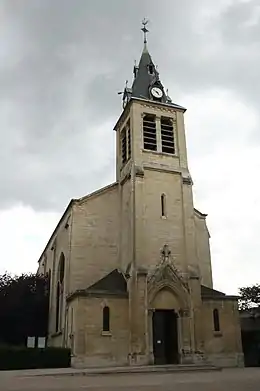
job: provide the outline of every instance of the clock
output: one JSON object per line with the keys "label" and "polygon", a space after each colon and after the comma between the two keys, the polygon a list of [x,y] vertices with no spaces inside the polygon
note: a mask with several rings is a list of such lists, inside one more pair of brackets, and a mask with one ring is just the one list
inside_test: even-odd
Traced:
{"label": "clock", "polygon": [[163,90],[162,92],[161,88],[157,87],[152,87],[151,89],[151,93],[154,98],[158,99],[162,98],[163,94]]}

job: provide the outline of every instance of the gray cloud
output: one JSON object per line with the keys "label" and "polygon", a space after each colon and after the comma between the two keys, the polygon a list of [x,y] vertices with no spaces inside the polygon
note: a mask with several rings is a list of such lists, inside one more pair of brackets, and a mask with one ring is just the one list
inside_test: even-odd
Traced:
{"label": "gray cloud", "polygon": [[112,181],[114,177],[114,141],[113,124],[120,113],[121,105],[117,92],[122,89],[125,79],[131,80],[133,61],[139,57],[142,48],[140,26],[140,20],[145,14],[151,19],[149,45],[154,60],[158,63],[163,82],[169,87],[173,100],[185,105],[180,99],[187,94],[214,88],[228,89],[239,95],[250,106],[258,108],[260,85],[257,71],[260,65],[260,44],[259,23],[251,20],[256,14],[257,1],[239,2],[211,2],[203,0],[164,1],[162,5],[155,1],[139,1],[123,2],[119,0],[87,2],[83,0],[5,0],[0,0],[3,17],[2,32],[0,38],[0,114],[1,132],[0,207],[6,207],[19,202],[32,206],[36,209],[61,209],[70,198],[84,195],[90,191]]}

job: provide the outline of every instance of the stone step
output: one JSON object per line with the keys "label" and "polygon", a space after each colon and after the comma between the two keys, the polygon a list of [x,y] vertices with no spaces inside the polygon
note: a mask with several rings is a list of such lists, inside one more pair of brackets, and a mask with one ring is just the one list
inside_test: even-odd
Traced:
{"label": "stone step", "polygon": [[164,373],[192,371],[208,371],[221,370],[221,368],[208,364],[183,364],[181,365],[162,365],[140,366],[128,366],[124,367],[106,368],[101,368],[93,370],[91,369],[86,370],[86,375],[103,374],[127,373],[157,373],[161,372]]}
{"label": "stone step", "polygon": [[221,368],[208,364],[182,364],[178,365],[160,365],[138,366],[107,367],[91,368],[79,369],[73,368],[45,370],[39,370],[31,371],[27,371],[27,376],[84,376],[107,375],[125,374],[152,373],[169,373],[188,372],[199,371],[203,372],[208,371],[220,371]]}

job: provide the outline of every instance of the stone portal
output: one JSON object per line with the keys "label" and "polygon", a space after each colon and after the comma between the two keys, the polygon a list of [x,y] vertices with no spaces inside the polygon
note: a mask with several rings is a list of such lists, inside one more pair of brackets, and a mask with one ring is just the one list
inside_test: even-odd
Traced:
{"label": "stone portal", "polygon": [[179,364],[178,338],[177,313],[173,310],[154,310],[152,322],[153,326],[153,346],[154,364],[158,365],[171,364]]}

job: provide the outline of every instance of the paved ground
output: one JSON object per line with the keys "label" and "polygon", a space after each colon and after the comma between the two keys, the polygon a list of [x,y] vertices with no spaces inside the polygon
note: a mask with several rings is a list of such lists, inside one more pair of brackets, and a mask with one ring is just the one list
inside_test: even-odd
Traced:
{"label": "paved ground", "polygon": [[222,371],[189,373],[176,373],[162,374],[158,373],[146,374],[118,374],[86,376],[30,376],[25,373],[6,373],[0,372],[0,391],[13,391],[17,390],[26,391],[63,391],[61,390],[74,391],[84,389],[88,391],[169,391],[177,390],[182,391],[260,391],[260,368],[248,368],[246,369],[231,369]]}

